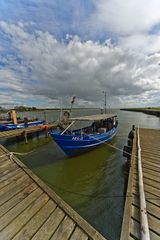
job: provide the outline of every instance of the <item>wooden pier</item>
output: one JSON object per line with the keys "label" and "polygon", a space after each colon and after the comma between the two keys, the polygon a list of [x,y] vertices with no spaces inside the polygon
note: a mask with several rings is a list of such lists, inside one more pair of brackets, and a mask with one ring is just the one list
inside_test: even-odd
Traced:
{"label": "wooden pier", "polygon": [[36,240],[46,240],[50,239],[53,240],[90,240],[88,239],[97,240],[104,240],[106,239],[91,226],[77,213],[67,204],[52,190],[30,170],[17,158],[11,154],[0,144],[0,239],[5,240],[13,239],[16,240],[25,240],[29,239]]}
{"label": "wooden pier", "polygon": [[25,140],[26,144],[28,140],[27,137],[28,135],[34,133],[38,133],[43,131],[47,134],[46,135],[48,134],[48,130],[56,127],[58,125],[55,123],[51,123],[49,124],[36,126],[24,128],[22,129],[18,129],[7,131],[0,132],[0,139],[5,139],[17,137],[23,136]]}
{"label": "wooden pier", "polygon": [[[139,136],[141,152],[140,157],[142,164],[142,170],[144,190],[146,209],[141,210],[140,205],[141,201],[140,197],[139,188],[142,186],[139,186],[139,181],[138,166],[139,162],[138,147],[138,132],[136,128],[135,136],[133,142],[133,146],[131,160],[131,165],[129,173],[128,185],[127,190],[125,205],[121,235],[121,240],[131,240],[135,239],[137,240],[144,239],[149,240],[149,238],[152,240],[160,240],[160,130],[148,129],[139,129]],[[146,226],[142,224],[143,219],[142,214],[144,214],[148,221],[149,233],[150,237],[142,238],[143,233],[146,234],[147,230]]]}

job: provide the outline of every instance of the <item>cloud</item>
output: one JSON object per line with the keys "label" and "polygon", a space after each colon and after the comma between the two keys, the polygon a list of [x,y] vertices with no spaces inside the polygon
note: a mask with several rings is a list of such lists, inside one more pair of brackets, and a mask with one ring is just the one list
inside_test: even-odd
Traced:
{"label": "cloud", "polygon": [[102,30],[122,35],[130,35],[142,33],[150,31],[154,27],[160,22],[160,16],[159,12],[160,6],[160,0],[154,0],[150,1],[142,0],[141,1],[137,0],[132,1],[132,0],[123,1],[119,0],[100,0],[98,1],[94,1],[95,7],[96,5],[96,10],[90,19],[90,23],[94,24],[96,29],[100,28]]}
{"label": "cloud", "polygon": [[119,39],[119,43],[121,46],[122,47],[127,50],[128,49],[132,49],[137,52],[141,52],[143,53],[150,54],[158,52],[160,52],[160,34],[152,35],[147,34],[143,33],[145,34],[135,34],[125,37],[123,37]]}
{"label": "cloud", "polygon": [[[140,99],[147,99],[147,105],[149,101],[150,92],[152,97],[151,104],[153,104],[153,97],[155,92],[156,100],[154,105],[156,105],[160,97],[156,94],[160,89],[159,79],[160,77],[160,55],[157,53],[147,54],[143,51],[134,51],[127,47],[125,48],[123,43],[116,45],[111,43],[111,40],[108,39],[102,43],[90,40],[86,41],[77,36],[67,36],[67,42],[59,41],[52,33],[41,31],[36,29],[32,32],[27,32],[27,24],[12,24],[2,21],[0,27],[4,37],[10,42],[11,47],[14,51],[13,56],[10,52],[10,58],[7,57],[7,48],[4,57],[6,64],[1,70],[0,87],[7,91],[7,88],[15,92],[16,96],[12,99],[17,102],[17,100],[21,103],[26,102],[40,106],[58,106],[59,98],[68,99],[68,105],[71,95],[76,95],[79,99],[78,104],[87,106],[87,103],[93,106],[100,106],[102,102],[102,91],[106,89],[108,96],[108,102],[110,102],[112,107],[118,107],[132,103],[133,105],[141,104]],[[145,100],[141,103],[145,105]]]}

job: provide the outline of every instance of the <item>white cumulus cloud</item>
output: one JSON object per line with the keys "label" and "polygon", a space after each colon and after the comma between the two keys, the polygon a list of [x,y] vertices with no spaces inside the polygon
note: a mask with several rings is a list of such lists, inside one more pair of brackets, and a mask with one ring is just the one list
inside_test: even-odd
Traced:
{"label": "white cumulus cloud", "polygon": [[[25,24],[10,24],[6,22],[0,22],[0,27],[3,34],[9,40],[12,47],[17,53],[17,56],[22,60],[17,64],[16,57],[9,61],[8,66],[7,63],[1,71],[0,88],[10,88],[17,92],[20,100],[28,97],[34,99],[40,99],[45,101],[46,105],[53,107],[53,104],[57,104],[57,99],[61,97],[69,99],[72,94],[76,95],[79,99],[79,104],[86,105],[87,103],[93,106],[100,106],[102,99],[102,90],[107,90],[109,101],[112,107],[120,107],[132,104],[134,105],[141,104],[141,99],[147,99],[146,104],[152,104],[156,105],[160,101],[160,97],[157,93],[160,89],[160,68],[159,64],[160,60],[160,55],[157,53],[147,54],[143,51],[135,51],[125,48],[123,44],[115,45],[108,39],[104,42],[104,44],[90,40],[88,41],[82,41],[79,37],[75,36],[69,38],[68,43],[62,41],[58,41],[51,33],[36,30],[31,33],[27,32],[25,28]],[[154,93],[156,101],[154,103]],[[23,92],[23,98],[20,96]],[[143,100],[143,105],[146,103]],[[149,103],[149,96],[151,100]]]}

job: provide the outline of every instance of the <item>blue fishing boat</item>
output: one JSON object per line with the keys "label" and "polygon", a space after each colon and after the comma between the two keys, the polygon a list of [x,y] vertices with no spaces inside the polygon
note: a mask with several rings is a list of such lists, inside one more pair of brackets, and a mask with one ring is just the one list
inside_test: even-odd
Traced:
{"label": "blue fishing boat", "polygon": [[[94,148],[106,142],[111,141],[114,136],[116,135],[117,131],[118,122],[117,120],[117,116],[112,114],[102,114],[98,115],[94,115],[75,118],[68,119],[68,125],[64,130],[60,124],[59,129],[55,130],[51,132],[51,135],[54,140],[58,145],[68,156],[72,156],[80,154],[86,151]],[[87,127],[86,127],[79,129],[70,131],[71,126],[77,121],[86,121],[93,122]],[[66,122],[66,118],[64,123],[67,125]]]}
{"label": "blue fishing boat", "polygon": [[35,126],[42,125],[46,122],[44,121],[31,121],[33,122],[29,122],[26,124],[27,123],[13,124],[14,123],[8,124],[0,124],[0,131],[6,131],[18,129],[23,129],[23,128]]}

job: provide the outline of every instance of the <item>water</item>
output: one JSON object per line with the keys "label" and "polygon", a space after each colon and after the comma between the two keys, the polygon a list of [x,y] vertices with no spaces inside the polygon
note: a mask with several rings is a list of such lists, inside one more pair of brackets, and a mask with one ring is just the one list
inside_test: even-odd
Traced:
{"label": "water", "polygon": [[[106,145],[101,146],[87,153],[77,157],[71,158],[67,158],[61,150],[53,141],[45,142],[45,145],[35,149],[32,153],[22,158],[22,160],[25,164],[51,187],[70,205],[83,217],[103,235],[108,239],[113,240],[119,240],[120,235],[124,203],[124,197],[123,197],[125,173],[123,167],[126,160],[122,155],[122,152],[119,151]],[[160,128],[160,118],[142,113],[120,111],[116,110],[119,121],[118,135],[117,135],[112,143],[113,146],[122,149],[127,142],[127,137],[132,125],[149,128]],[[26,151],[26,145],[20,143],[9,148],[10,150],[14,148],[14,151]],[[48,120],[52,121],[57,119],[60,113],[54,112],[48,112],[47,115]],[[82,115],[99,113],[98,110],[84,110]],[[27,146],[27,150],[35,144],[31,140]],[[80,111],[76,111],[73,115],[80,115]],[[43,120],[43,113],[39,114]],[[37,116],[34,112],[32,116]]]}

